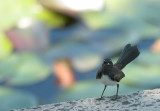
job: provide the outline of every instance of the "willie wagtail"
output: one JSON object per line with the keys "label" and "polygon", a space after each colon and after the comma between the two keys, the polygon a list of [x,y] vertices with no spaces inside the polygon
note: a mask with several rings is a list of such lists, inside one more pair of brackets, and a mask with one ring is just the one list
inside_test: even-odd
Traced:
{"label": "willie wagtail", "polygon": [[104,59],[104,61],[101,67],[98,71],[96,75],[96,79],[100,79],[101,81],[105,86],[100,99],[103,97],[103,94],[105,90],[108,85],[117,85],[117,89],[116,98],[115,98],[116,100],[118,96],[119,84],[120,80],[124,77],[125,77],[125,74],[121,71],[125,66],[136,58],[140,53],[136,45],[135,46],[131,46],[131,44],[127,44],[121,53],[119,58],[117,62],[114,65],[113,62],[112,63],[111,59]]}

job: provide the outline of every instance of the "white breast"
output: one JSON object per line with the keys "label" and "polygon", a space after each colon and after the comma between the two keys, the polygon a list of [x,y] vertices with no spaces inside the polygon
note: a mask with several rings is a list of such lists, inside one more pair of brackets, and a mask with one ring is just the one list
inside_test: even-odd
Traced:
{"label": "white breast", "polygon": [[108,85],[116,85],[120,83],[115,81],[114,81],[109,78],[108,75],[102,75],[101,79],[100,79],[103,84]]}

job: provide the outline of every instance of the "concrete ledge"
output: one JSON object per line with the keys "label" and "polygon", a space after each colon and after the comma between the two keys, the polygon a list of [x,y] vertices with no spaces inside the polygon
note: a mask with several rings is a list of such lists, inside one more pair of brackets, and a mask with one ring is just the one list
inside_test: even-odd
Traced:
{"label": "concrete ledge", "polygon": [[146,90],[142,91],[119,96],[120,98],[114,101],[114,100],[111,99],[114,97],[106,97],[102,100],[97,100],[97,98],[90,98],[82,100],[78,100],[69,102],[63,102],[54,104],[42,105],[37,107],[21,109],[13,110],[11,111],[65,111],[63,110],[68,111],[93,111],[106,111],[104,110],[111,111],[137,111],[135,110],[142,111],[160,111],[160,89],[156,89],[152,90]]}

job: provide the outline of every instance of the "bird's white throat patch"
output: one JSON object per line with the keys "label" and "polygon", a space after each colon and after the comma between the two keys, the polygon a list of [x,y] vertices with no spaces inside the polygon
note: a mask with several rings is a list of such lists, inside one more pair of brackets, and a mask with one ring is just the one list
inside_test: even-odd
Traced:
{"label": "bird's white throat patch", "polygon": [[103,84],[108,85],[116,85],[120,83],[115,81],[114,81],[109,78],[108,75],[102,75],[101,79],[100,79]]}

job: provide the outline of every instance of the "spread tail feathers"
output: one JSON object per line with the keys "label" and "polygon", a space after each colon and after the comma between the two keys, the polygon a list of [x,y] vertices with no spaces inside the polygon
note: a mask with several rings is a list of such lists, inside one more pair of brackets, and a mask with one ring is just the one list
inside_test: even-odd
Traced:
{"label": "spread tail feathers", "polygon": [[119,58],[115,65],[117,67],[120,69],[122,69],[129,63],[135,59],[140,53],[137,47],[138,46],[131,46],[131,44],[127,44],[124,49],[121,53]]}

